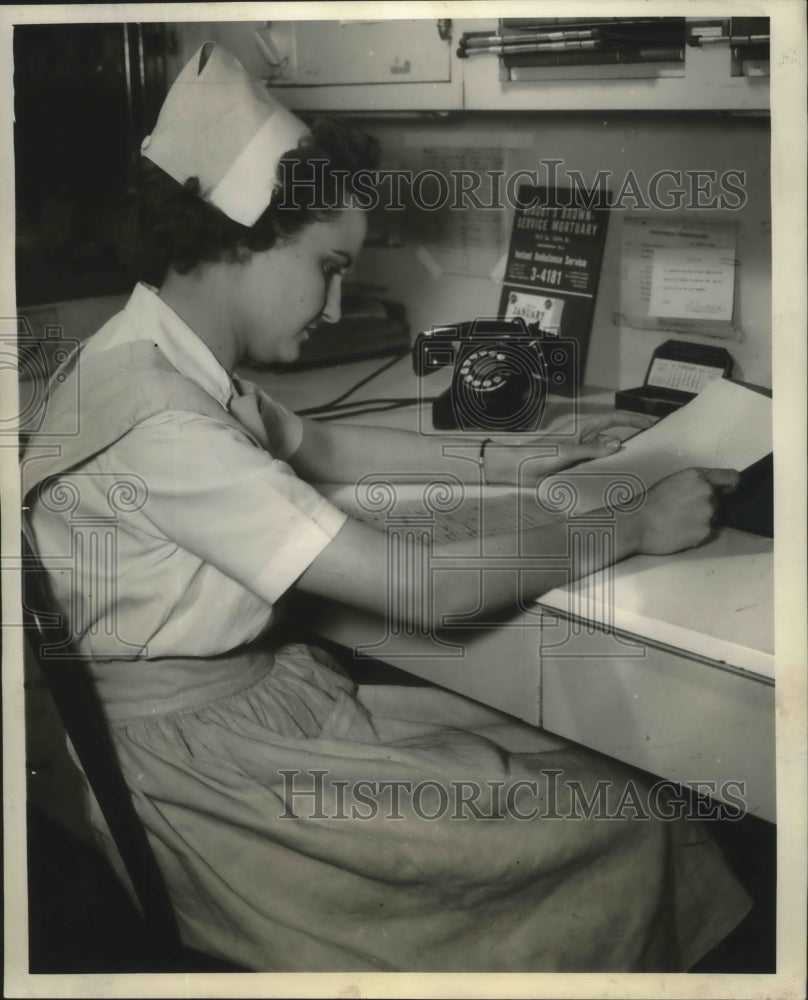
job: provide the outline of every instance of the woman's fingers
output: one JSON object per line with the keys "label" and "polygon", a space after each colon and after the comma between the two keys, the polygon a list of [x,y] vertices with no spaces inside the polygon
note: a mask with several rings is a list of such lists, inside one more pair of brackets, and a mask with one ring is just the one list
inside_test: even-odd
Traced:
{"label": "woman's fingers", "polygon": [[630,426],[645,429],[655,424],[658,420],[658,418],[648,414],[635,413],[626,411],[617,411],[609,415],[613,420],[613,426]]}
{"label": "woman's fingers", "polygon": [[596,427],[603,430],[613,427],[634,427],[645,429],[653,425],[657,421],[654,417],[644,414],[621,411],[613,411],[585,419],[582,423],[591,427]]}
{"label": "woman's fingers", "polygon": [[560,463],[564,467],[584,461],[600,458],[613,454],[621,448],[621,441],[616,438],[601,437],[596,440],[578,444],[563,445],[559,446],[559,457]]}
{"label": "woman's fingers", "polygon": [[648,429],[656,422],[655,418],[643,414],[614,411],[608,413],[586,418],[581,421],[579,439],[583,442],[590,440],[602,432],[618,427],[625,428],[634,428],[638,431]]}
{"label": "woman's fingers", "polygon": [[700,470],[709,483],[716,489],[724,493],[731,493],[738,487],[740,479],[740,473],[736,470],[731,469],[715,468],[711,469],[708,468]]}

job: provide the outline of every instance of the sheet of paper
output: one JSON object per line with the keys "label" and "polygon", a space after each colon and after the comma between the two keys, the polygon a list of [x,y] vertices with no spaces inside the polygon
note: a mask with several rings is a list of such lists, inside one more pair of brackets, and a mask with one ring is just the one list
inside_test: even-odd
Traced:
{"label": "sheet of paper", "polygon": [[624,219],[622,224],[620,306],[616,321],[640,329],[684,329],[723,339],[731,339],[738,335],[733,324],[737,230],[736,224],[705,222],[692,223],[676,222],[653,218]]}
{"label": "sheet of paper", "polygon": [[[443,145],[425,147],[423,151],[423,177],[433,172],[450,179],[462,173],[481,181],[474,191],[474,197],[456,194],[465,210],[460,210],[454,205],[455,191],[437,211],[417,213],[422,241],[443,272],[463,276],[489,277],[506,248],[505,212],[491,209],[471,209],[477,198],[483,206],[495,203],[491,175],[504,171],[505,151],[500,147],[461,147]],[[437,184],[425,179],[421,195],[425,202],[438,201]]]}
{"label": "sheet of paper", "polygon": [[630,485],[641,485],[645,490],[667,476],[690,467],[744,470],[772,452],[772,402],[770,398],[725,379],[718,379],[708,384],[692,401],[626,442],[622,450],[613,455],[582,464],[544,480],[539,489],[539,498],[552,509],[553,490],[572,490],[578,495],[574,513],[579,514],[604,506],[606,489],[621,477]]}
{"label": "sheet of paper", "polygon": [[654,250],[652,257],[652,273],[649,311],[652,316],[670,318],[732,320],[735,268],[734,254],[727,249],[711,247],[707,248],[667,248]]}

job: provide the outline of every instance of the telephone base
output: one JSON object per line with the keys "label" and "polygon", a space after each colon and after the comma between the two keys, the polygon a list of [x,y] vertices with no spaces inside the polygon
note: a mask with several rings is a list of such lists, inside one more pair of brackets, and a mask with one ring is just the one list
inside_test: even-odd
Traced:
{"label": "telephone base", "polygon": [[491,414],[487,419],[484,413],[468,412],[469,408],[460,403],[450,387],[433,401],[432,412],[432,421],[434,430],[451,430],[478,434],[537,433],[540,429],[546,401],[541,400],[540,405],[528,409],[525,419],[519,421],[511,415],[506,418]]}

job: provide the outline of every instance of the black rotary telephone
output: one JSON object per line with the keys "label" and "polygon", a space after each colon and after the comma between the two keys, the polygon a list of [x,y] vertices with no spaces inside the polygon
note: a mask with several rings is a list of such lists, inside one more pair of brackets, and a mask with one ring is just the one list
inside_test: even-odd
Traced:
{"label": "black rotary telephone", "polygon": [[418,335],[413,350],[413,364],[416,375],[423,376],[448,365],[455,365],[451,386],[433,402],[433,424],[436,429],[502,432],[533,432],[539,430],[548,392],[569,395],[578,385],[578,346],[575,340],[544,335],[537,326],[528,324],[521,318],[507,319],[481,319],[445,326],[437,326]]}

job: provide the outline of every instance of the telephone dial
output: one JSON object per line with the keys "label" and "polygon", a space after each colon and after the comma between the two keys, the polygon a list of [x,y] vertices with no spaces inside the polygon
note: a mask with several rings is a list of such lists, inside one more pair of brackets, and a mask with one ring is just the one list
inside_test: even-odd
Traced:
{"label": "telephone dial", "polygon": [[433,401],[433,425],[436,430],[507,432],[532,432],[539,431],[548,393],[569,395],[578,385],[577,341],[543,334],[539,327],[518,317],[511,319],[478,319],[453,325],[433,327],[417,336],[413,351],[413,367],[417,375],[424,376],[448,365],[454,365],[451,387]]}

